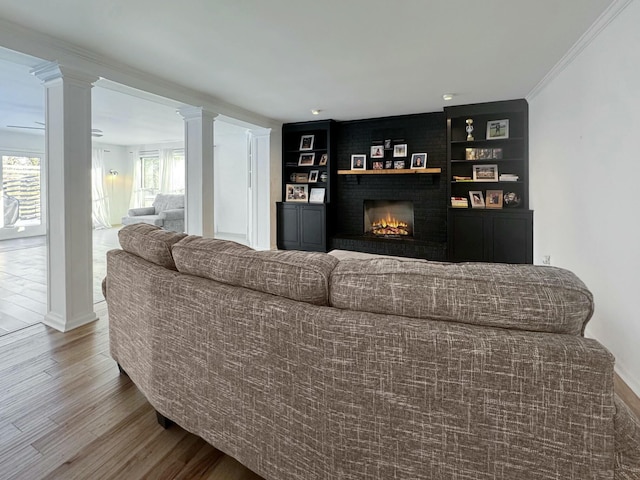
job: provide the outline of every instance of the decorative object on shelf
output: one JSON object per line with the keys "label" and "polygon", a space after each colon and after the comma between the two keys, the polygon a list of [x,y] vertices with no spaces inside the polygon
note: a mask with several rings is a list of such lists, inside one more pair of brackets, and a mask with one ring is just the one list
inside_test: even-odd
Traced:
{"label": "decorative object on shelf", "polygon": [[325,193],[325,188],[312,188],[310,194],[309,199],[309,203],[324,203]]}
{"label": "decorative object on shelf", "polygon": [[328,158],[328,154],[327,153],[323,153],[319,161],[319,166],[325,166],[327,163]]}
{"label": "decorative object on shelf", "polygon": [[385,163],[385,169],[393,169],[393,163],[395,163],[391,160],[386,160]]}
{"label": "decorative object on shelf", "polygon": [[473,181],[471,177],[469,176],[463,176],[455,175],[452,177],[454,182],[471,182]]}
{"label": "decorative object on shelf", "polygon": [[502,148],[465,148],[465,160],[479,160],[498,159],[502,159],[503,155]]}
{"label": "decorative object on shelf", "polygon": [[325,182],[327,181],[328,177],[328,175],[326,171],[323,171],[320,175],[320,182],[326,183]]}
{"label": "decorative object on shelf", "polygon": [[497,139],[505,139],[509,138],[509,119],[502,119],[504,120],[487,121],[486,139],[490,140]]}
{"label": "decorative object on shelf", "polygon": [[504,194],[504,206],[507,208],[514,208],[519,206],[521,202],[521,198],[520,197],[517,193],[513,192],[508,192]]}
{"label": "decorative object on shelf", "polygon": [[403,160],[397,160],[395,161],[394,162],[394,169],[404,169],[405,167],[405,161]]}
{"label": "decorative object on shelf", "polygon": [[355,154],[351,156],[351,169],[354,170],[366,170],[366,155],[364,154]]}
{"label": "decorative object on shelf", "polygon": [[422,169],[426,168],[427,160],[427,153],[413,153],[411,159],[411,163],[410,168],[413,169]]}
{"label": "decorative object on shelf", "polygon": [[308,202],[308,185],[288,184],[286,186],[286,202]]}
{"label": "decorative object on shelf", "polygon": [[473,137],[472,133],[474,129],[473,124],[473,119],[469,118],[470,119],[466,119],[466,125],[467,125],[465,129],[467,133],[467,141],[474,141],[474,137]]}
{"label": "decorative object on shelf", "polygon": [[374,161],[373,163],[372,161],[372,166],[373,170],[383,170],[384,168],[384,162],[382,161]]}
{"label": "decorative object on shelf", "polygon": [[503,190],[487,190],[486,195],[486,208],[490,208],[501,209],[503,206]]}
{"label": "decorative object on shelf", "polygon": [[309,179],[309,174],[300,172],[295,172],[290,175],[290,181],[296,183],[307,183]]}
{"label": "decorative object on shelf", "polygon": [[317,183],[318,181],[319,174],[319,170],[313,170],[309,172],[308,181],[310,183]]}
{"label": "decorative object on shelf", "polygon": [[302,135],[301,138],[299,151],[304,151],[313,150],[314,139],[315,135]]}
{"label": "decorative object on shelf", "polygon": [[468,199],[464,197],[451,197],[451,206],[454,208],[468,208]]}
{"label": "decorative object on shelf", "polygon": [[488,165],[473,165],[473,181],[480,182],[498,182],[499,175],[498,174],[498,166],[495,164]]}
{"label": "decorative object on shelf", "polygon": [[298,163],[298,166],[313,166],[314,164],[315,157],[315,153],[305,153],[300,155]]}
{"label": "decorative object on shelf", "polygon": [[372,147],[371,145],[370,157],[373,158],[384,158],[384,150],[382,146],[380,145],[373,145]]}
{"label": "decorative object on shelf", "polygon": [[469,195],[471,202],[471,204],[472,208],[485,208],[485,203],[482,191],[469,191]]}
{"label": "decorative object on shelf", "polygon": [[393,157],[406,157],[407,155],[407,144],[395,144],[394,147]]}
{"label": "decorative object on shelf", "polygon": [[502,182],[515,182],[519,181],[519,177],[517,174],[501,173],[499,177],[499,181]]}
{"label": "decorative object on shelf", "polygon": [[384,149],[387,150],[391,150],[392,148],[392,140],[390,139],[385,139],[384,142]]}

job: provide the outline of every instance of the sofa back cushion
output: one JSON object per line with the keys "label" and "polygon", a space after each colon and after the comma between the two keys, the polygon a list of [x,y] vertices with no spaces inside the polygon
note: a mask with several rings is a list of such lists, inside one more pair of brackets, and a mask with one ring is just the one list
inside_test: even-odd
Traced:
{"label": "sofa back cushion", "polygon": [[176,266],[172,257],[171,248],[175,243],[186,237],[186,234],[164,230],[157,226],[144,223],[138,223],[125,226],[118,232],[119,241],[123,250],[136,255],[146,260],[172,270],[176,270]]}
{"label": "sofa back cushion", "polygon": [[330,275],[338,260],[328,254],[293,251],[256,251],[248,247],[232,242],[194,236],[190,236],[173,245],[172,252],[179,272],[207,278],[223,283],[238,286],[295,300],[318,305],[328,305],[329,281]]}
{"label": "sofa back cushion", "polygon": [[152,205],[155,209],[155,214],[157,215],[166,210],[179,209],[184,209],[184,194],[161,194],[157,194]]}
{"label": "sofa back cushion", "polygon": [[533,331],[580,334],[593,312],[593,298],[586,286],[570,271],[552,267],[479,263],[464,263],[454,264],[392,259],[372,259],[368,260],[343,260],[333,271],[331,277],[330,305],[338,308],[421,318]]}

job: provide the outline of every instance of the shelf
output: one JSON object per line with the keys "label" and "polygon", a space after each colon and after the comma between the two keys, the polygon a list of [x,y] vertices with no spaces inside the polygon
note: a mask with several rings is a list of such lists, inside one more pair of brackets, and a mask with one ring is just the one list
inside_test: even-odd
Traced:
{"label": "shelf", "polygon": [[288,168],[327,168],[327,165],[300,165],[292,163],[288,164],[285,164],[285,167]]}
{"label": "shelf", "polygon": [[504,142],[519,142],[524,141],[524,137],[509,137],[511,138],[497,139],[479,139],[471,141],[461,140],[457,140],[449,142],[453,145],[467,145],[471,146],[481,144],[483,145],[488,144],[496,144]]}
{"label": "shelf", "polygon": [[338,175],[387,175],[410,174],[440,174],[442,170],[441,168],[428,168],[424,169],[397,169],[375,170],[338,170]]}
{"label": "shelf", "polygon": [[303,150],[288,150],[284,153],[291,154],[301,154],[312,153],[316,153],[323,152],[321,153],[327,152],[327,148],[319,148],[321,149]]}
{"label": "shelf", "polygon": [[504,159],[490,159],[468,160],[451,160],[451,163],[484,163],[505,162],[522,162],[525,160],[521,158],[516,158],[506,159],[502,158]]}
{"label": "shelf", "polygon": [[451,184],[504,184],[521,184],[524,182],[522,181],[451,181]]}

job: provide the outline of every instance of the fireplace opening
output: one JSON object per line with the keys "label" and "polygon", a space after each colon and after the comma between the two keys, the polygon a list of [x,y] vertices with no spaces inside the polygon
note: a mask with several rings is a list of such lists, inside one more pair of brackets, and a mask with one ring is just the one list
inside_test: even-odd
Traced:
{"label": "fireplace opening", "polygon": [[413,236],[414,214],[413,203],[409,201],[379,200],[364,200],[364,234],[380,238],[408,238]]}

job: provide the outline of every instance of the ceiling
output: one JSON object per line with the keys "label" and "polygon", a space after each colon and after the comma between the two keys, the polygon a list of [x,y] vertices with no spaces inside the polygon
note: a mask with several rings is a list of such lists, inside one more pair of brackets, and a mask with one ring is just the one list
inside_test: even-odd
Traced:
{"label": "ceiling", "polygon": [[[345,120],[414,113],[440,111],[445,104],[454,105],[525,97],[543,78],[614,0],[451,0],[447,1],[405,0],[394,2],[383,0],[190,0],[158,4],[157,0],[106,0],[99,2],[80,0],[32,0],[26,1],[0,0],[0,17],[15,24],[39,31],[142,71],[204,93],[272,119],[285,122],[327,118]],[[182,121],[171,107],[99,86],[94,89],[94,126],[107,132],[108,123],[124,125],[145,118],[139,128],[160,129],[168,138],[175,135],[172,125],[177,120],[182,136]],[[0,116],[1,127],[10,122],[33,122],[34,115],[42,111],[42,88],[36,79],[25,80],[29,67],[16,64],[10,67],[0,64],[0,103],[9,110],[16,110],[14,120]],[[17,92],[12,103],[1,92],[8,87]],[[444,102],[443,93],[454,93],[453,101]],[[312,117],[310,109],[321,109],[320,115]]]}

